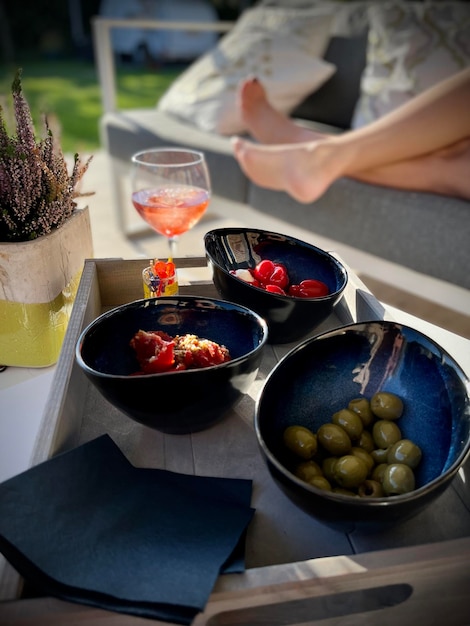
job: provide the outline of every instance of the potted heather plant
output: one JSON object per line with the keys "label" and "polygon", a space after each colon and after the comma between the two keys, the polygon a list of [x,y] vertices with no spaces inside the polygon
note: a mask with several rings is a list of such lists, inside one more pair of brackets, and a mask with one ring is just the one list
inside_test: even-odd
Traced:
{"label": "potted heather plant", "polygon": [[82,195],[78,189],[78,184],[87,170],[91,158],[84,163],[77,154],[74,159],[70,175],[64,154],[56,141],[45,116],[43,137],[37,138],[30,109],[22,90],[21,71],[18,70],[12,83],[13,115],[17,132],[8,133],[6,114],[0,106],[0,365],[39,367],[54,364],[58,358],[85,258],[92,256],[92,241],[88,208],[78,209],[75,199]]}

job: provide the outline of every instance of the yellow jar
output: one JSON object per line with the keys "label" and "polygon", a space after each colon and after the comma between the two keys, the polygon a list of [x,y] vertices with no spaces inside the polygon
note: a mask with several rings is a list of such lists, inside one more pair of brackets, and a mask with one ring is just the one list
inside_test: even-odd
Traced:
{"label": "yellow jar", "polygon": [[152,266],[148,266],[142,271],[143,287],[144,298],[149,298],[161,296],[166,296],[177,295],[179,290],[176,269],[173,275],[169,276],[166,278],[162,278],[152,272]]}

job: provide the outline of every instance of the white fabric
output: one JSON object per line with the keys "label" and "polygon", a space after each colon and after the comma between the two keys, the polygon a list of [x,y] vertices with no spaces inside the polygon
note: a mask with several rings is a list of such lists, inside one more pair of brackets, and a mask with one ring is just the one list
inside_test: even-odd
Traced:
{"label": "white fabric", "polygon": [[367,28],[367,9],[373,0],[268,0],[259,0],[256,7],[278,7],[296,9],[314,8],[315,10],[330,14],[333,19],[330,35],[348,37],[357,36],[363,33]]}
{"label": "white fabric", "polygon": [[194,63],[174,81],[158,103],[158,108],[196,126],[202,130],[227,135],[242,133],[246,130],[240,118],[236,100],[238,86],[243,79],[250,76],[257,76],[265,86],[271,105],[287,115],[309,94],[320,87],[335,71],[335,66],[321,59],[329,40],[333,15],[330,9],[288,9],[274,7],[247,9],[232,30],[222,38],[217,46]]}
{"label": "white fabric", "polygon": [[405,2],[393,1],[369,6],[369,37],[367,63],[361,82],[361,94],[353,118],[352,126],[357,128],[374,120],[403,104],[430,87],[470,65],[470,4],[463,2]]}

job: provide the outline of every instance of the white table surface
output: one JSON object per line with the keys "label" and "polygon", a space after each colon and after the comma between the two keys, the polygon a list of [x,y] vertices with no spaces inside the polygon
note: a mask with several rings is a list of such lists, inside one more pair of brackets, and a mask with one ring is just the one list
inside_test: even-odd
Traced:
{"label": "white table surface", "polygon": [[[0,483],[30,467],[34,447],[53,378],[55,366],[36,369],[11,367],[0,373]],[[391,319],[420,330],[446,350],[460,365],[470,380],[470,341],[462,337],[419,319],[392,307],[386,306]]]}
{"label": "white table surface", "polygon": [[30,461],[55,370],[53,366],[39,369],[11,367],[0,373],[0,483],[26,469],[30,466]]}

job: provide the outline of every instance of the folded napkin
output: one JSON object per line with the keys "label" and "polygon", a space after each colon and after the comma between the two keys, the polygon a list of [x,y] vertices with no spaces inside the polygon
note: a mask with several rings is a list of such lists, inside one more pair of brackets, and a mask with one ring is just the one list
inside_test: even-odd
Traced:
{"label": "folded napkin", "polygon": [[64,599],[130,614],[184,624],[190,624],[197,613],[203,610],[219,573],[244,569],[244,562],[233,551],[238,548],[254,512],[250,506],[252,483],[248,480],[190,476],[161,470],[136,468],[130,464],[108,435],[104,435],[71,451],[61,454],[0,484],[0,550],[23,577],[45,593]]}

